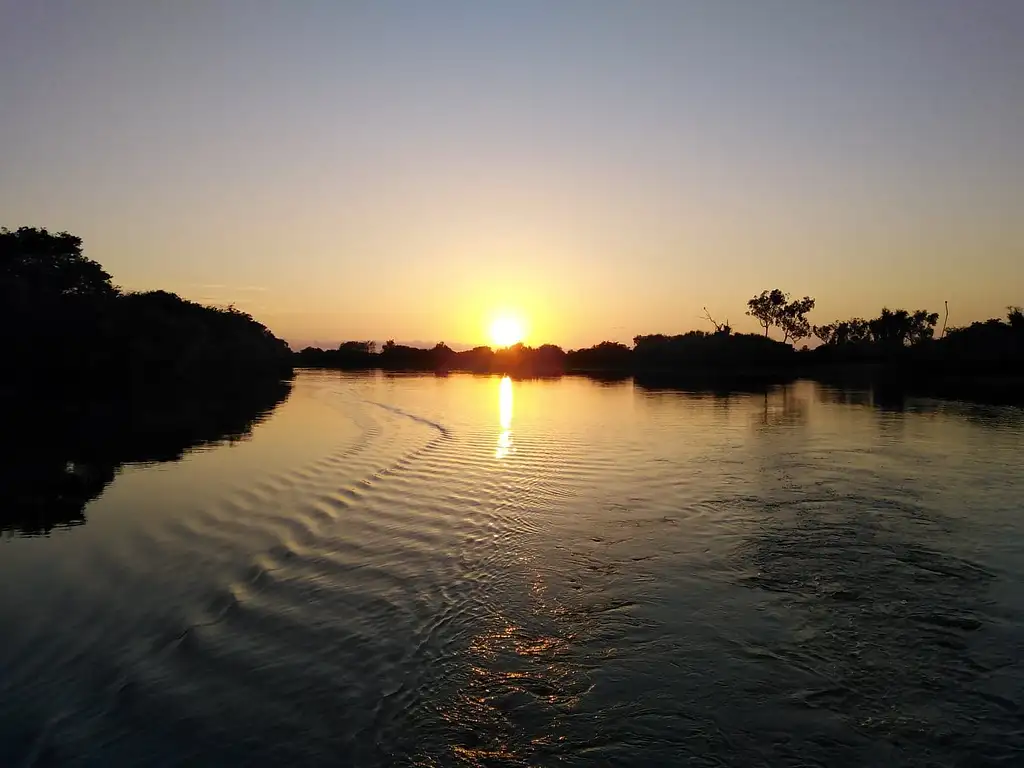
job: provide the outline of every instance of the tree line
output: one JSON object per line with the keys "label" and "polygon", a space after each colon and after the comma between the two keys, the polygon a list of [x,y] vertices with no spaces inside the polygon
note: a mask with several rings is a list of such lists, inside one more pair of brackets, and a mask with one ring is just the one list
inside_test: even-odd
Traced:
{"label": "tree line", "polygon": [[[1005,319],[992,319],[960,328],[944,328],[936,339],[938,313],[922,309],[911,310],[883,308],[875,318],[850,318],[815,326],[807,317],[816,305],[813,297],[792,298],[779,288],[758,293],[747,302],[747,314],[758,321],[764,333],[735,333],[728,322],[720,323],[704,312],[714,331],[695,330],[676,335],[656,334],[634,336],[631,345],[608,340],[587,348],[568,350],[549,344],[534,348],[520,344],[498,350],[483,346],[457,353],[442,342],[428,350],[387,342],[381,346],[369,341],[346,341],[333,351],[309,347],[295,354],[299,366],[422,371],[462,371],[527,375],[552,375],[578,373],[645,376],[713,377],[727,382],[745,378],[769,380],[816,374],[842,365],[869,364],[905,378],[951,373],[962,375],[1024,375],[1024,316],[1020,307],[1010,307]],[[799,344],[813,337],[819,342],[814,348]]]}
{"label": "tree line", "polygon": [[[332,350],[308,348],[293,354],[286,344],[251,316],[232,307],[207,307],[166,291],[124,292],[100,264],[85,256],[79,236],[24,226],[16,230],[0,228],[0,338],[10,373],[0,388],[63,389],[156,387],[177,382],[288,374],[293,364],[312,367],[433,371],[458,370],[525,375],[556,375],[568,372],[618,375],[697,374],[784,376],[846,364],[876,364],[895,370],[965,375],[1024,376],[1024,315],[1019,307],[1010,307],[1006,316],[936,332],[939,314],[925,309],[882,309],[876,317],[842,319],[816,326],[807,316],[816,308],[813,296],[794,298],[780,289],[765,290],[747,301],[746,312],[763,328],[763,333],[735,333],[727,321],[721,324],[704,311],[714,330],[634,336],[631,346],[614,340],[570,351],[549,343],[535,348],[520,344],[498,350],[485,346],[457,352],[442,342],[427,350],[389,342],[347,341]],[[816,337],[814,349],[803,343]]]}
{"label": "tree line", "polygon": [[66,232],[52,233],[45,229],[22,227],[16,230],[0,228],[0,338],[10,373],[1,387],[68,389],[70,381],[78,391],[93,385],[101,388],[163,385],[186,380],[211,382],[214,378],[288,374],[292,366],[289,346],[246,313],[235,309],[204,306],[166,291],[127,292],[120,289],[99,263],[84,256],[81,238]]}

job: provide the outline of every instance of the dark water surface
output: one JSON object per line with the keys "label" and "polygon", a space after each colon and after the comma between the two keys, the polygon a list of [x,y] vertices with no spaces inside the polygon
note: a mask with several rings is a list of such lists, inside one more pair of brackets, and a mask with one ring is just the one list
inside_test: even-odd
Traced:
{"label": "dark water surface", "polygon": [[523,382],[486,378],[302,373],[286,401],[234,439],[202,445],[178,460],[119,463],[79,513],[56,523],[6,521],[0,534],[0,765],[425,765],[1024,765],[1024,411],[920,401],[898,410],[875,407],[866,395],[828,390],[806,381],[765,394],[719,396],[659,391],[576,378]]}

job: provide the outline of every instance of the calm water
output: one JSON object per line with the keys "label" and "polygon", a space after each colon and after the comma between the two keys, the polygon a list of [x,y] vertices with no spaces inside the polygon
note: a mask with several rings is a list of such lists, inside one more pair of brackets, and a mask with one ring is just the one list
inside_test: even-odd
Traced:
{"label": "calm water", "polygon": [[898,410],[874,407],[867,395],[829,391],[805,382],[765,394],[721,396],[650,390],[573,378],[528,382],[468,377],[398,377],[303,373],[286,401],[245,434],[197,448],[178,460],[125,465],[78,517],[45,525],[8,523],[0,539],[0,765],[979,765],[1024,763],[1024,437],[1024,411],[918,401]]}

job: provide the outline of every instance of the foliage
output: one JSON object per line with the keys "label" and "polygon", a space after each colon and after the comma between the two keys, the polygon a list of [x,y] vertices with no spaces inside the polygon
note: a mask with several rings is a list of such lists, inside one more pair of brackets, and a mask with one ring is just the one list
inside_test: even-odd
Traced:
{"label": "foliage", "polygon": [[632,359],[632,349],[624,344],[618,342],[604,341],[592,347],[570,351],[567,355],[567,362],[573,369],[582,370],[628,370]]}
{"label": "foliage", "polygon": [[1009,307],[1005,321],[995,318],[982,322],[975,322],[966,327],[948,329],[946,336],[936,344],[936,357],[973,370],[983,370],[1024,369],[1024,317],[1018,307]]}
{"label": "foliage", "polygon": [[766,338],[772,327],[778,327],[784,334],[783,342],[797,342],[811,335],[811,327],[806,315],[815,307],[815,299],[806,295],[801,299],[790,300],[789,295],[778,289],[765,291],[747,301],[748,309],[747,314],[755,318],[765,330]]}
{"label": "foliage", "polygon": [[786,305],[787,296],[778,288],[771,291],[765,291],[749,300],[747,314],[756,319],[764,329],[766,338],[772,326],[776,324],[782,308]]}
{"label": "foliage", "polygon": [[784,332],[783,342],[791,341],[795,343],[811,335],[811,326],[805,315],[815,307],[815,299],[805,296],[804,298],[788,302],[783,308],[777,324]]}
{"label": "foliage", "polygon": [[376,350],[376,342],[372,341],[346,341],[339,345],[338,352],[345,354],[373,354]]}
{"label": "foliage", "polygon": [[718,332],[691,331],[683,335],[668,336],[659,334],[634,337],[634,368],[639,369],[658,369],[663,370],[699,366],[713,366],[721,368],[773,365],[789,359],[794,350],[789,345],[758,334],[734,334]]}
{"label": "foliage", "polygon": [[252,371],[290,357],[287,345],[249,315],[236,309],[204,306],[165,291],[128,293],[115,303],[109,338],[123,354],[124,367],[136,374],[184,377],[200,371]]}
{"label": "foliage", "polygon": [[825,345],[838,346],[872,344],[882,348],[894,349],[925,344],[933,339],[935,326],[938,320],[938,314],[921,309],[911,312],[903,309],[891,310],[883,307],[879,316],[870,320],[855,318],[814,327],[814,333]]}
{"label": "foliage", "polygon": [[1024,331],[1024,310],[1019,306],[1011,306],[1007,308],[1007,323],[1016,331]]}
{"label": "foliage", "polygon": [[109,298],[117,294],[118,290],[111,282],[111,276],[96,262],[83,256],[81,238],[65,232],[51,234],[45,229],[22,227],[14,231],[0,227],[0,296],[7,305],[14,304],[22,306],[26,303],[72,297],[95,298]]}
{"label": "foliage", "polygon": [[919,345],[932,339],[938,318],[938,313],[930,313],[925,310],[917,310],[912,313],[902,309],[894,311],[884,307],[878,317],[868,322],[873,342],[885,346],[898,348]]}
{"label": "foliage", "polygon": [[250,316],[235,309],[203,306],[165,291],[122,293],[112,284],[110,275],[96,262],[84,257],[80,238],[65,232],[52,234],[46,230],[23,227],[15,231],[0,229],[0,341],[19,381],[30,386],[32,381],[61,386],[75,380],[77,388],[127,386],[143,381],[154,384],[213,373],[279,373],[291,370],[288,346]]}
{"label": "foliage", "polygon": [[813,333],[825,344],[837,345],[856,344],[861,344],[870,340],[870,328],[867,320],[860,318],[854,318],[844,321],[837,321],[833,323],[820,326],[814,326]]}

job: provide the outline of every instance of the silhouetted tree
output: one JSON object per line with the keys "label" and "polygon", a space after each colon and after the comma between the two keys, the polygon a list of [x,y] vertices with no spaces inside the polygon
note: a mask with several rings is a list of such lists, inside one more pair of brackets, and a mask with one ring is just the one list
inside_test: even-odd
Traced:
{"label": "silhouetted tree", "polygon": [[791,340],[795,343],[811,335],[811,326],[805,315],[815,307],[815,299],[806,296],[802,299],[790,301],[781,308],[778,324],[784,333],[783,343]]}
{"label": "silhouetted tree", "polygon": [[772,326],[780,328],[784,335],[783,342],[796,341],[808,337],[811,333],[811,326],[805,315],[815,307],[815,300],[808,296],[790,301],[788,294],[777,288],[770,291],[765,291],[749,300],[747,314],[757,319],[765,331],[766,338]]}
{"label": "silhouetted tree", "polygon": [[340,344],[338,348],[338,352],[353,354],[373,354],[376,350],[376,342],[372,341],[345,341]]}
{"label": "silhouetted tree", "polygon": [[669,336],[659,334],[634,337],[634,369],[667,371],[697,368],[731,370],[747,367],[761,368],[784,363],[790,359],[794,351],[790,345],[756,334],[728,334],[720,332],[691,331],[681,335]]}
{"label": "silhouetted tree", "polygon": [[1024,315],[1018,307],[1009,307],[1005,321],[995,318],[982,322],[975,322],[967,327],[949,329],[945,337],[935,345],[939,357],[948,363],[952,362],[976,370],[1015,370],[1024,369]]}
{"label": "silhouetted tree", "polygon": [[933,338],[934,328],[938,320],[938,313],[930,313],[925,310],[917,310],[912,313],[902,309],[894,310],[884,308],[879,316],[868,323],[872,339],[875,343],[884,347],[897,348],[921,344]]}
{"label": "silhouetted tree", "polygon": [[5,302],[49,300],[68,297],[107,298],[114,296],[118,291],[111,281],[111,277],[100,264],[83,256],[81,238],[65,232],[54,234],[45,229],[22,227],[14,231],[0,227],[0,289]]}
{"label": "silhouetted tree", "polygon": [[456,358],[455,366],[463,370],[478,372],[491,372],[495,362],[495,351],[489,346],[480,345],[471,349],[457,353]]}
{"label": "silhouetted tree", "polygon": [[828,323],[830,324],[816,325],[812,326],[812,333],[824,344],[828,344],[833,343],[835,336],[838,323]]}
{"label": "silhouetted tree", "polygon": [[567,353],[566,360],[569,367],[578,370],[614,371],[629,371],[633,352],[628,346],[618,342],[604,341],[592,347],[583,349],[573,350]]}
{"label": "silhouetted tree", "polygon": [[457,353],[443,342],[438,342],[431,351],[432,359],[432,366],[434,370],[447,370],[453,366],[457,359]]}
{"label": "silhouetted tree", "polygon": [[862,344],[870,340],[870,330],[868,322],[860,317],[814,327],[813,332],[824,344],[833,345]]}
{"label": "silhouetted tree", "polygon": [[1024,331],[1024,310],[1019,306],[1011,306],[1007,308],[1007,322],[1016,332]]}
{"label": "silhouetted tree", "polygon": [[715,320],[706,307],[704,307],[704,313],[703,317],[709,321],[714,326],[716,334],[717,333],[728,335],[733,331],[729,323],[727,318],[725,323],[719,323]]}
{"label": "silhouetted tree", "polygon": [[58,390],[74,379],[76,390],[117,388],[145,381],[147,386],[157,386],[187,377],[192,379],[213,373],[285,373],[291,368],[289,347],[249,315],[233,308],[205,307],[164,291],[122,294],[101,266],[83,255],[81,239],[66,232],[53,234],[44,229],[23,227],[17,230],[0,229],[0,347],[24,386],[44,385]]}
{"label": "silhouetted tree", "polygon": [[747,314],[757,319],[765,331],[765,337],[769,336],[770,328],[777,323],[781,313],[787,302],[787,295],[777,288],[770,291],[765,291],[749,300]]}

